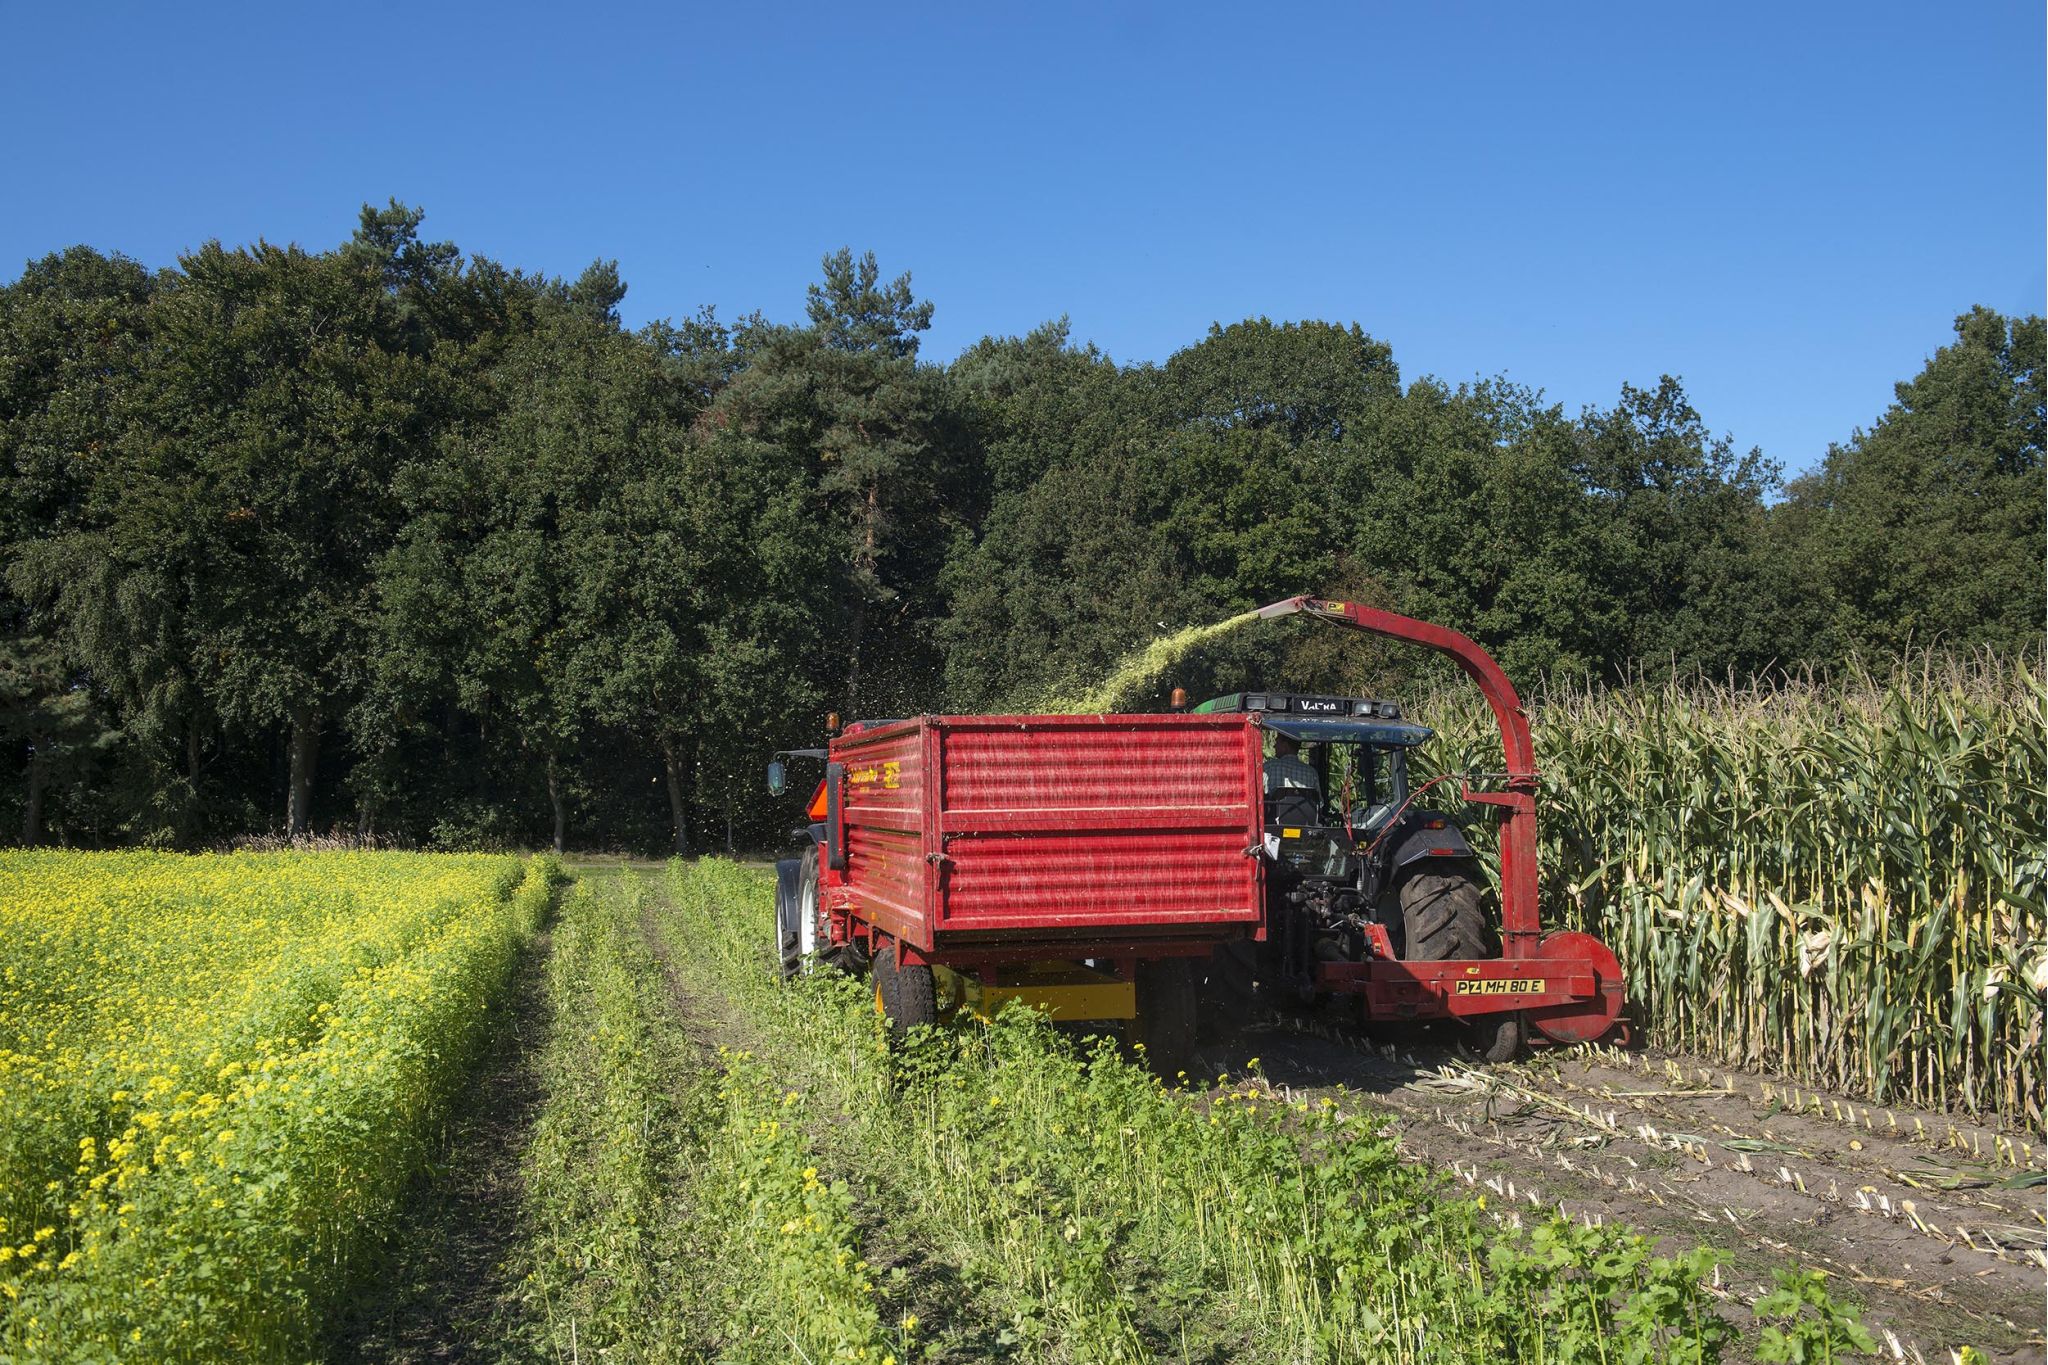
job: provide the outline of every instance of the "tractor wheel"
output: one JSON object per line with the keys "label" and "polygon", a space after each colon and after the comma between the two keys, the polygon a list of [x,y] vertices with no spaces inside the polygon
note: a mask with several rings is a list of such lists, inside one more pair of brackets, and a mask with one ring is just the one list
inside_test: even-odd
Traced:
{"label": "tractor wheel", "polygon": [[1498,1013],[1473,1016],[1460,1025],[1464,1044],[1488,1063],[1506,1063],[1514,1060],[1520,1050],[1524,1034],[1523,1014],[1519,1011],[1507,1011]]}
{"label": "tractor wheel", "polygon": [[791,888],[786,898],[778,886],[777,911],[777,928],[781,975],[786,979],[816,970],[819,965],[838,965],[838,951],[829,944],[829,930],[819,908],[819,881],[817,848],[814,843],[804,850]]}
{"label": "tractor wheel", "polygon": [[1192,960],[1183,957],[1139,963],[1136,985],[1137,1016],[1133,1024],[1132,1041],[1144,1044],[1146,1064],[1156,1075],[1171,1082],[1188,1065],[1195,1041],[1197,990]]}
{"label": "tractor wheel", "polygon": [[[1400,882],[1398,892],[1404,935],[1403,959],[1413,961],[1496,958],[1500,953],[1499,940],[1487,920],[1480,884],[1467,868],[1449,867],[1440,871],[1427,865],[1410,871]],[[1521,1012],[1506,1011],[1473,1016],[1458,1023],[1462,1044],[1492,1064],[1512,1061],[1520,1049],[1524,1032]]]}
{"label": "tractor wheel", "polygon": [[1399,883],[1398,894],[1404,934],[1403,959],[1413,961],[1433,961],[1496,956],[1498,951],[1488,951],[1492,937],[1488,932],[1479,883],[1466,870],[1453,868],[1439,871],[1426,866],[1411,870]]}
{"label": "tractor wheel", "polygon": [[911,1027],[938,1023],[938,1014],[933,973],[929,965],[899,963],[896,944],[892,943],[877,953],[873,963],[874,976],[878,984],[878,995],[894,1032],[899,1035]]}
{"label": "tractor wheel", "polygon": [[790,864],[779,863],[775,899],[775,930],[779,976],[786,981],[794,977],[802,970],[802,948],[800,927],[802,871],[807,865],[800,862],[794,875],[784,875]]}

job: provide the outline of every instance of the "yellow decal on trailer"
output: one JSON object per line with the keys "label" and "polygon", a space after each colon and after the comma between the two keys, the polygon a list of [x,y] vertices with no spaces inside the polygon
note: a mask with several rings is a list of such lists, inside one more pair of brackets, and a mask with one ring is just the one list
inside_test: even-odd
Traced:
{"label": "yellow decal on trailer", "polygon": [[847,780],[857,786],[881,785],[884,789],[900,789],[900,761],[891,760],[885,762],[878,768],[873,766],[850,770],[847,774]]}

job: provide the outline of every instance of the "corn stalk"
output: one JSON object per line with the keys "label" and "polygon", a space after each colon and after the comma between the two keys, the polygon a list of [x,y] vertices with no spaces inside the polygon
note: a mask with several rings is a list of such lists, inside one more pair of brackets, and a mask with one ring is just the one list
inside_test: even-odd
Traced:
{"label": "corn stalk", "polygon": [[[1988,657],[1915,659],[1881,676],[1860,672],[1738,688],[1694,679],[1557,693],[1531,705],[1542,786],[1545,923],[1597,932],[1617,950],[1627,975],[1629,996],[1654,1042],[1887,1102],[1962,1109],[2038,1130],[2043,1126],[2044,831],[2048,826],[2048,759],[2040,661]],[[1421,709],[1439,733],[1419,758],[1430,771],[1497,768],[1498,738],[1477,699],[1446,692]]]}

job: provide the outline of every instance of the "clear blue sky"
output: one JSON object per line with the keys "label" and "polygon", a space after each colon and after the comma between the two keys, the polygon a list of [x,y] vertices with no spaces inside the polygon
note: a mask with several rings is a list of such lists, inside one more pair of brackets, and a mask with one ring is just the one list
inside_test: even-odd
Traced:
{"label": "clear blue sky", "polygon": [[2044,294],[2043,5],[2038,1],[1945,6],[1736,4],[966,5],[71,5],[1,3],[0,279],[31,257],[80,241],[162,265],[207,238],[337,243],[363,201],[395,197],[428,210],[427,232],[512,264],[569,276],[597,256],[621,261],[631,322],[716,306],[794,319],[826,249],[871,249],[938,306],[925,354],[945,360],[983,333],[1017,333],[1058,314],[1120,360],[1157,360],[1244,315],[1355,321],[1393,345],[1405,377],[1506,374],[1573,408],[1678,373],[1710,425],[1798,471],[1878,413],[1971,304],[2039,312]]}

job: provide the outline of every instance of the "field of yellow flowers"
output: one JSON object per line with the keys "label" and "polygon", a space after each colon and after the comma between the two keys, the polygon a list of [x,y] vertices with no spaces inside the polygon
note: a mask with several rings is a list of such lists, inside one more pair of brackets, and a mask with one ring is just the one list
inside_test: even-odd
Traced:
{"label": "field of yellow flowers", "polygon": [[491,1006],[546,905],[555,865],[503,857],[349,853],[188,856],[148,853],[0,853],[0,1267],[0,1358],[283,1359],[310,1355],[323,1318],[357,1278],[434,1139],[439,1112],[492,1024]]}

